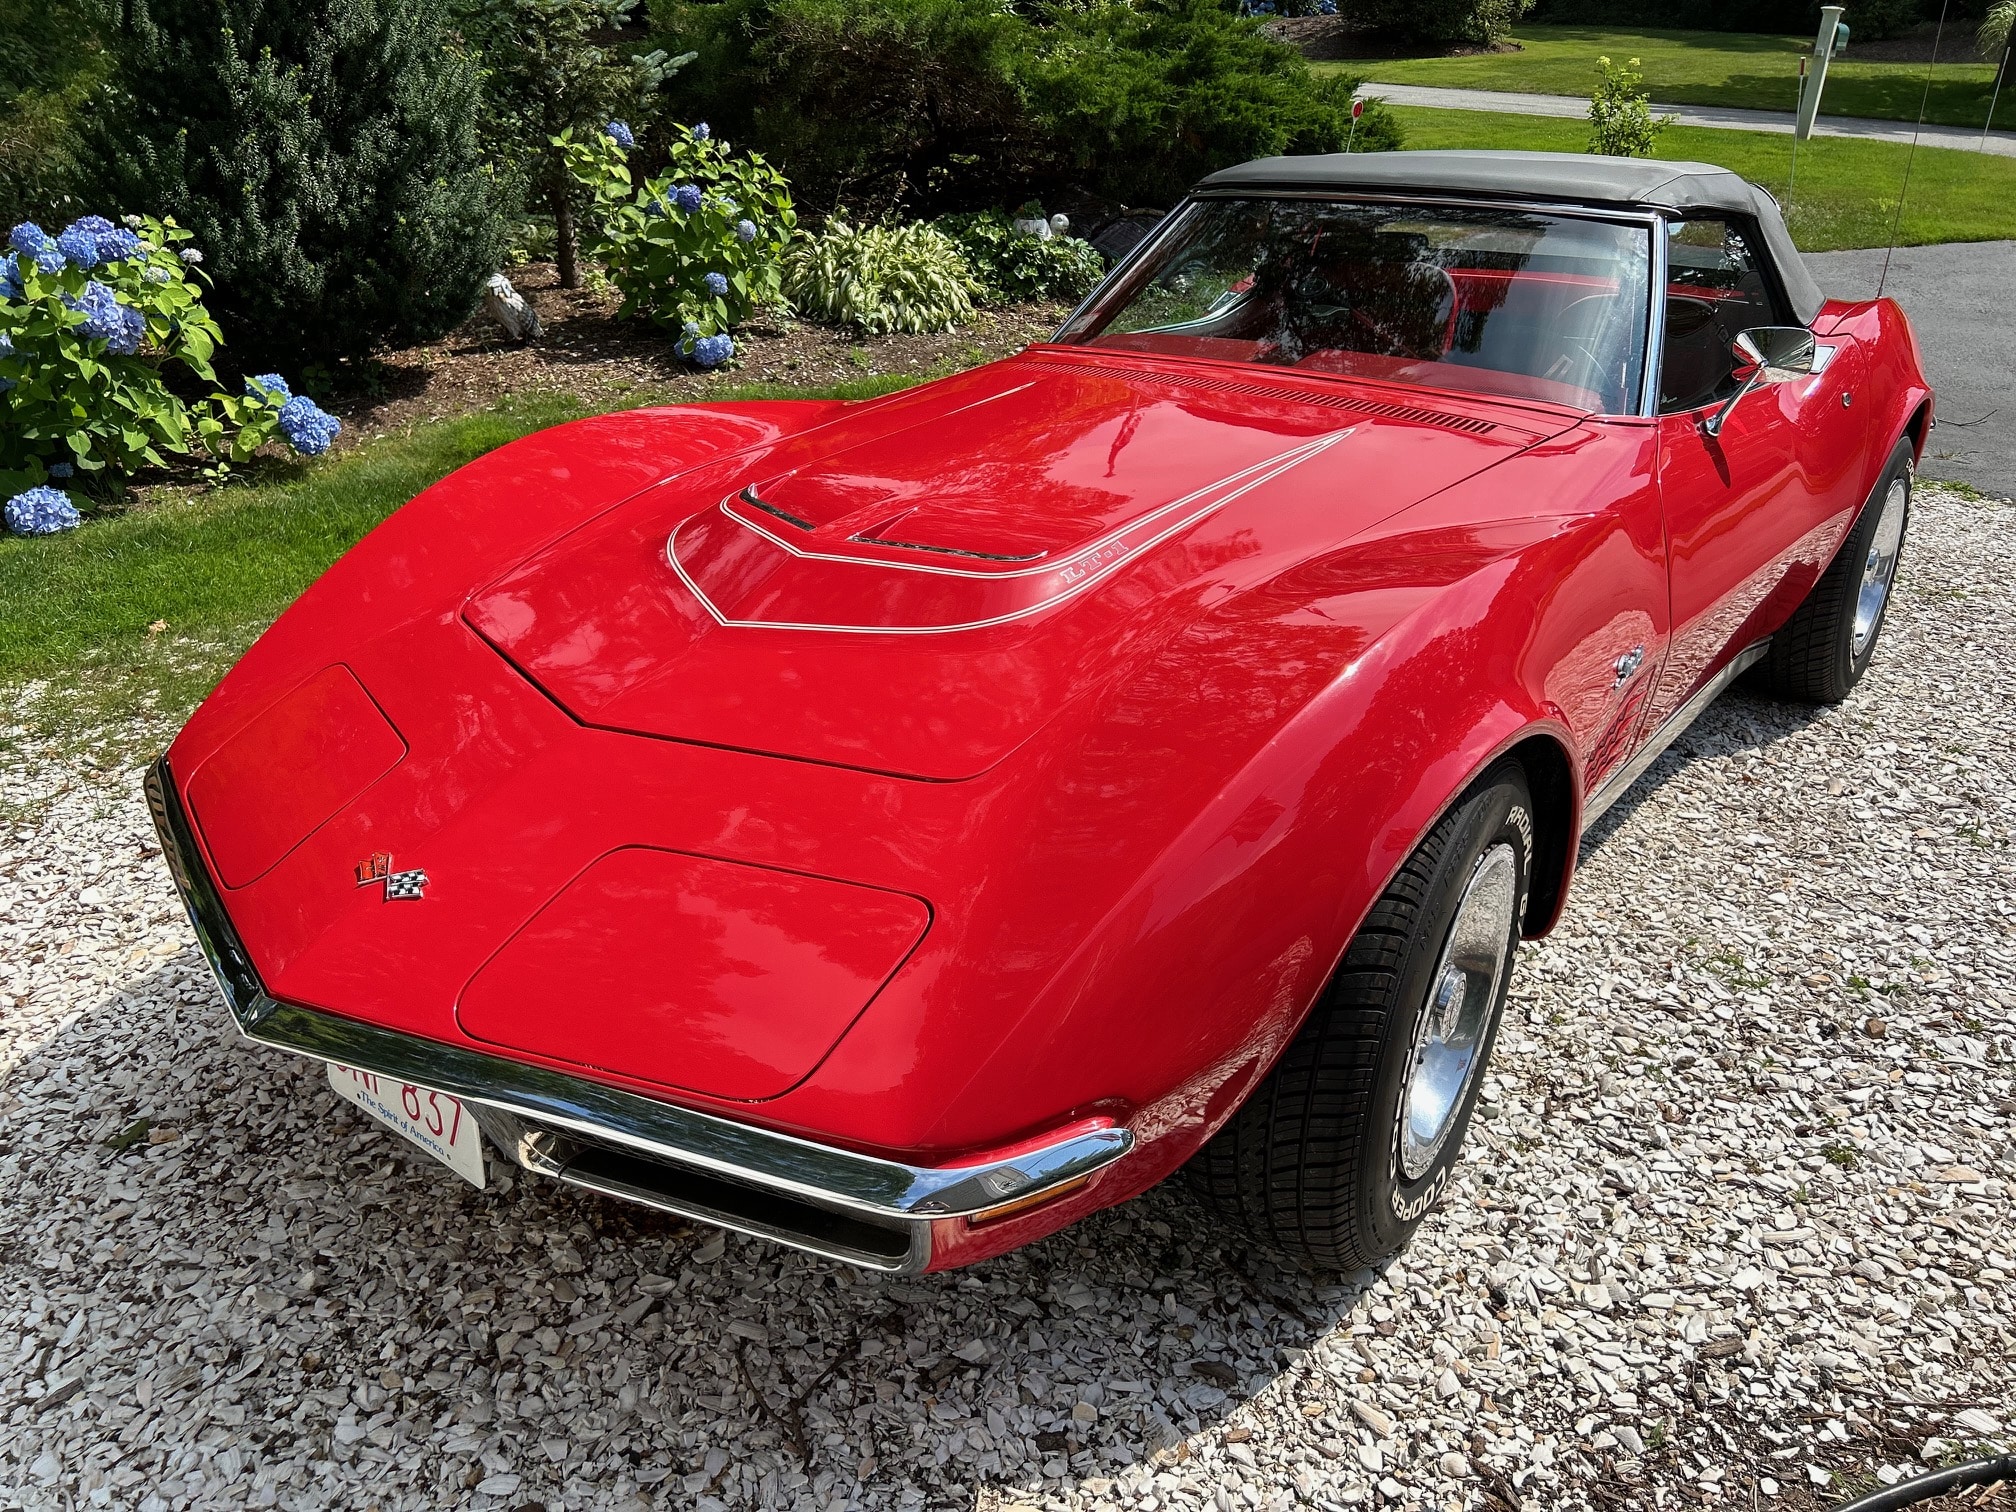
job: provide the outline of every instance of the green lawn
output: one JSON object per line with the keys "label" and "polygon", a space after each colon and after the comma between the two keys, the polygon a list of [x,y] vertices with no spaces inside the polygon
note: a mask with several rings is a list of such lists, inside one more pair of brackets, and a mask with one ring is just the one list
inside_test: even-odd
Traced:
{"label": "green lawn", "polygon": [[[548,395],[511,400],[489,411],[424,424],[318,462],[286,464],[260,480],[172,498],[50,538],[0,537],[0,693],[42,681],[49,686],[25,713],[39,730],[152,714],[179,721],[274,616],[370,528],[428,484],[485,452],[532,431],[596,411],[651,401],[639,394],[621,406]],[[879,375],[825,390],[745,385],[681,391],[680,398],[867,397],[902,387],[915,379]]]}
{"label": "green lawn", "polygon": [[[1632,30],[1577,26],[1519,26],[1511,33],[1523,50],[1512,53],[1314,64],[1315,70],[1361,72],[1379,82],[1587,96],[1593,87],[1597,57],[1607,55],[1617,62],[1639,57],[1651,98],[1662,103],[1719,105],[1790,111],[1796,106],[1798,54],[1810,48],[1812,38],[1678,30]],[[1831,65],[1822,101],[1823,113],[1915,121],[1925,90],[1926,65],[1857,61],[1852,49]],[[1937,64],[1926,113],[1927,121],[1980,128],[1988,106],[1994,70],[1986,63],[1956,61]],[[1949,22],[1942,50],[1956,59],[1972,59],[1972,25]],[[1997,127],[2016,128],[2016,92],[2005,88],[1996,110]]]}
{"label": "green lawn", "polygon": [[[1792,143],[1788,135],[1673,126],[1659,137],[1657,158],[1715,163],[1767,187],[1784,205],[1796,243],[1807,252],[1886,244],[1910,148],[1898,144],[1820,137],[1799,146],[1797,191],[1787,195]],[[1898,238],[1902,245],[2009,238],[2016,227],[2016,159],[1919,147]],[[1484,148],[1579,152],[1586,146],[1587,127],[1579,120],[1395,106],[1409,149]]]}

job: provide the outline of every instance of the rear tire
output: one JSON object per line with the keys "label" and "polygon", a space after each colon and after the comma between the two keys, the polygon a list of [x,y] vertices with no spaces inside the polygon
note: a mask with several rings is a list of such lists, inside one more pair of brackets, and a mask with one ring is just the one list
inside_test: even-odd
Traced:
{"label": "rear tire", "polygon": [[1900,440],[1842,548],[1771,644],[1753,676],[1759,691],[1785,700],[1822,704],[1841,702],[1857,684],[1871,663],[1894,587],[1895,573],[1908,521],[1914,452],[1909,438]]}
{"label": "rear tire", "polygon": [[1303,1027],[1271,1073],[1189,1165],[1192,1186],[1205,1200],[1259,1238],[1324,1269],[1351,1270],[1376,1264],[1402,1248],[1445,1189],[1479,1092],[1501,1015],[1527,897],[1533,853],[1532,803],[1523,767],[1509,760],[1493,767],[1423,840],[1368,915]]}

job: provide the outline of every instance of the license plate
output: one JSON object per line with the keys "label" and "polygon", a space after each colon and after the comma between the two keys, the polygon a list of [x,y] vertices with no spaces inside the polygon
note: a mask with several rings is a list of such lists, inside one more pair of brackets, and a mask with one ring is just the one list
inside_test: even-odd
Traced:
{"label": "license plate", "polygon": [[328,1077],[331,1089],[445,1164],[480,1190],[486,1184],[480,1131],[475,1120],[461,1100],[449,1094],[329,1062]]}

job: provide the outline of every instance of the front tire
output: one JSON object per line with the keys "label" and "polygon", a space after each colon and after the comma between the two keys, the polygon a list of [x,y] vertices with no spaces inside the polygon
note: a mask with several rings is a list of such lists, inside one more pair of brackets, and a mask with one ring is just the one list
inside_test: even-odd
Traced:
{"label": "front tire", "polygon": [[1908,438],[1899,440],[1871,496],[1835,558],[1782,629],[1774,637],[1754,676],[1761,690],[1784,700],[1821,704],[1839,703],[1855,687],[1871,663],[1890,600],[1908,518],[1913,477],[1913,447]]}
{"label": "front tire", "polygon": [[1532,804],[1523,768],[1509,760],[1491,769],[1425,838],[1372,909],[1300,1032],[1267,1078],[1189,1165],[1193,1186],[1209,1203],[1264,1240],[1321,1268],[1347,1270],[1374,1265],[1401,1249],[1446,1187],[1475,1103],[1502,1013],[1526,902],[1533,851]]}

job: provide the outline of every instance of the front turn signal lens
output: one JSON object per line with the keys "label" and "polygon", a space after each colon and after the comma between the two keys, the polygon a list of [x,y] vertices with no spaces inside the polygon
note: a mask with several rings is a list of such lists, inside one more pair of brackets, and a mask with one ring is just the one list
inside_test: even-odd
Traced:
{"label": "front turn signal lens", "polygon": [[1082,1189],[1090,1183],[1091,1175],[1087,1174],[1032,1194],[968,1215],[969,1225],[976,1227],[1001,1220],[1034,1209]]}

